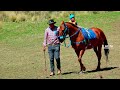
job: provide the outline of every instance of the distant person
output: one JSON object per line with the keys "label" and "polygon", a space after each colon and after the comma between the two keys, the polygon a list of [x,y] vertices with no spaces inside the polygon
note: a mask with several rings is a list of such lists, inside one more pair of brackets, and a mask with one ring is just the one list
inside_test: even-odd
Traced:
{"label": "distant person", "polygon": [[75,19],[75,15],[74,14],[70,14],[69,17],[70,21],[69,22],[74,24],[77,25],[78,25]]}
{"label": "distant person", "polygon": [[80,28],[81,28],[83,27],[79,26],[78,25],[77,20],[76,22],[75,15],[74,14],[70,14],[69,17],[70,21],[68,22],[75,24],[76,25]]}
{"label": "distant person", "polygon": [[50,62],[50,66],[51,70],[50,76],[51,76],[55,75],[54,64],[54,57],[56,59],[58,72],[57,74],[61,74],[61,70],[60,59],[60,43],[58,39],[58,30],[59,30],[57,26],[55,26],[56,21],[55,23],[53,19],[50,19],[48,22],[49,27],[45,30],[44,38],[43,47],[43,51],[45,51],[47,46],[48,46],[48,50]]}

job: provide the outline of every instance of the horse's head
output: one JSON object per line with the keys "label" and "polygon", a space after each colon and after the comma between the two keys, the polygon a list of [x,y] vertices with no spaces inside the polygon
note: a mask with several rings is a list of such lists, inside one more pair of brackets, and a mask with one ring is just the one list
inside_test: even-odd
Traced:
{"label": "horse's head", "polygon": [[59,37],[58,38],[61,43],[65,40],[66,36],[68,33],[68,28],[64,21],[62,21],[59,29]]}

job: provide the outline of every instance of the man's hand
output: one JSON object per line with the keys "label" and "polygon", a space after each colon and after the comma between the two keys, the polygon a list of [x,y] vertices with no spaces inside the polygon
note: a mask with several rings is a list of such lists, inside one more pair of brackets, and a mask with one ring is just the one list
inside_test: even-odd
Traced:
{"label": "man's hand", "polygon": [[43,46],[43,51],[47,50],[46,49],[46,46]]}

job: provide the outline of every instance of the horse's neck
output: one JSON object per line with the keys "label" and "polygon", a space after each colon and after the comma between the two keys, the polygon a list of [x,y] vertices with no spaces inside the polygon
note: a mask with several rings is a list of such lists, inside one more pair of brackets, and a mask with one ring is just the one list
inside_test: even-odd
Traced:
{"label": "horse's neck", "polygon": [[84,39],[84,38],[80,30],[79,29],[79,28],[71,26],[70,28],[69,26],[69,36],[75,35],[73,36],[75,37],[71,37],[71,41],[72,39],[74,42],[74,40],[79,42],[80,41]]}
{"label": "horse's neck", "polygon": [[69,36],[73,35],[74,34],[78,31],[78,28],[74,27],[76,28],[69,28]]}
{"label": "horse's neck", "polygon": [[71,26],[69,29],[69,36],[71,36],[75,34],[79,34],[81,36],[82,33],[79,31],[79,28]]}

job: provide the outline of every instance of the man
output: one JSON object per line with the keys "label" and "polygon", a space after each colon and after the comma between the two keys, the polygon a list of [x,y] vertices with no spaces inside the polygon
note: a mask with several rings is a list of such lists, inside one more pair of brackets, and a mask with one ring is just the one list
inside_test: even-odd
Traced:
{"label": "man", "polygon": [[49,26],[45,31],[44,38],[43,47],[43,51],[45,51],[47,46],[48,46],[48,50],[50,62],[50,66],[51,70],[50,76],[51,76],[55,75],[54,68],[54,57],[56,60],[57,64],[58,74],[61,74],[61,70],[60,59],[60,43],[58,39],[58,32],[59,28],[56,26],[55,25],[56,21],[55,23],[53,19],[50,19],[48,22]]}

